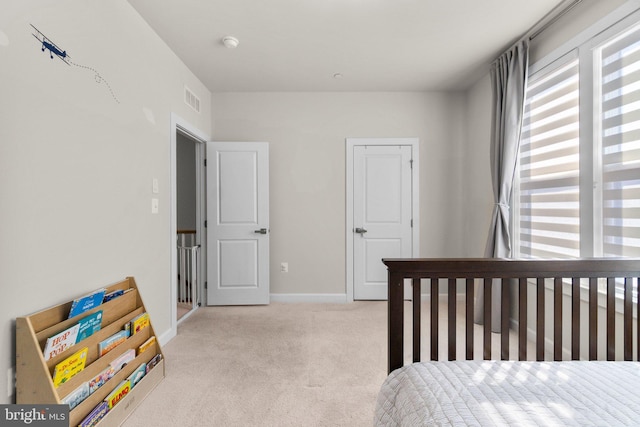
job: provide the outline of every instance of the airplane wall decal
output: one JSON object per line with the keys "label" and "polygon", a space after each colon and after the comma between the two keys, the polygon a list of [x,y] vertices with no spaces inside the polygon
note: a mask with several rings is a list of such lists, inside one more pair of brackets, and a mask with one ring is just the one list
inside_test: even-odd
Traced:
{"label": "airplane wall decal", "polygon": [[42,45],[42,51],[49,50],[51,59],[54,59],[54,54],[60,59],[68,65],[70,65],[68,59],[66,59],[71,57],[63,50],[56,45],[52,40],[47,37],[33,25],[30,24],[36,33],[31,33]]}

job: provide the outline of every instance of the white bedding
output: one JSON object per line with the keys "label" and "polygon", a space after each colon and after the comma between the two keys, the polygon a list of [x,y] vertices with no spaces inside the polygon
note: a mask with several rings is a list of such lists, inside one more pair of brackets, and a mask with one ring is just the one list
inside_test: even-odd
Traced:
{"label": "white bedding", "polygon": [[452,425],[475,426],[601,426],[640,425],[640,362],[571,361],[557,362],[478,361],[438,361],[412,364],[396,370],[387,377],[378,396],[374,424],[378,426],[437,426]]}

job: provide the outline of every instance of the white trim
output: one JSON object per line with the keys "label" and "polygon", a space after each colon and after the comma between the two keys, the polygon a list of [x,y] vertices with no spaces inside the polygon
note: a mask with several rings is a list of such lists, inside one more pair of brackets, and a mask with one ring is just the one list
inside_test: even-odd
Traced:
{"label": "white trim", "polygon": [[165,338],[167,342],[177,334],[177,273],[176,269],[177,263],[177,246],[176,242],[177,234],[177,168],[176,164],[177,156],[177,133],[178,129],[189,134],[195,139],[204,142],[211,139],[205,134],[174,113],[171,113],[170,126],[170,184],[171,188],[170,192],[170,233],[169,237],[170,255],[170,309],[171,317],[170,322],[171,326],[169,330],[163,334],[160,340],[162,345]]}
{"label": "white trim", "polygon": [[612,26],[624,19],[629,15],[640,9],[640,0],[629,0],[606,16],[601,19],[542,58],[530,66],[530,75],[549,65],[566,54],[584,44]]}
{"label": "white trim", "polygon": [[348,302],[346,294],[270,294],[270,301],[278,303],[323,303],[344,304]]}
{"label": "white trim", "polygon": [[419,138],[346,138],[346,226],[345,231],[346,253],[346,292],[347,302],[354,302],[354,296],[353,267],[354,262],[352,257],[353,251],[353,214],[354,210],[353,201],[353,152],[355,146],[390,146],[408,145],[412,147],[412,157],[413,161],[412,176],[412,215],[413,219],[412,238],[412,258],[420,258],[419,247],[420,228],[419,201],[419,173],[420,169],[419,164]]}
{"label": "white trim", "polygon": [[172,327],[163,333],[158,336],[158,340],[161,346],[162,346],[166,345],[169,341],[175,337],[177,333],[177,330]]}

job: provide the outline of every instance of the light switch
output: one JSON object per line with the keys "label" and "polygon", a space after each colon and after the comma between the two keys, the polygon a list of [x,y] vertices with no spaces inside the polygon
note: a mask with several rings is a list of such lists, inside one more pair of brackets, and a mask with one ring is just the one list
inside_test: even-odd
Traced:
{"label": "light switch", "polygon": [[158,178],[154,178],[152,182],[152,191],[154,194],[158,194],[159,192]]}
{"label": "light switch", "polygon": [[157,214],[159,211],[159,199],[155,198],[152,198],[151,213],[153,214]]}

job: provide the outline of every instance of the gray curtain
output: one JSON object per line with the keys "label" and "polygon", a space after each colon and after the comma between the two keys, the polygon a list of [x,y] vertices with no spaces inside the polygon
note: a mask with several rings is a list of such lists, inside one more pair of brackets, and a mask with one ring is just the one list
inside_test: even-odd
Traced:
{"label": "gray curtain", "polygon": [[[494,197],[494,206],[488,238],[485,250],[485,258],[511,258],[510,208],[514,176],[519,149],[529,62],[529,41],[525,38],[493,62],[490,73],[493,93],[493,106],[491,140],[491,168]],[[491,329],[495,332],[500,332],[501,296],[500,286],[493,285],[492,290],[492,304]],[[484,294],[482,285],[478,290],[476,304],[476,323],[482,323]]]}

